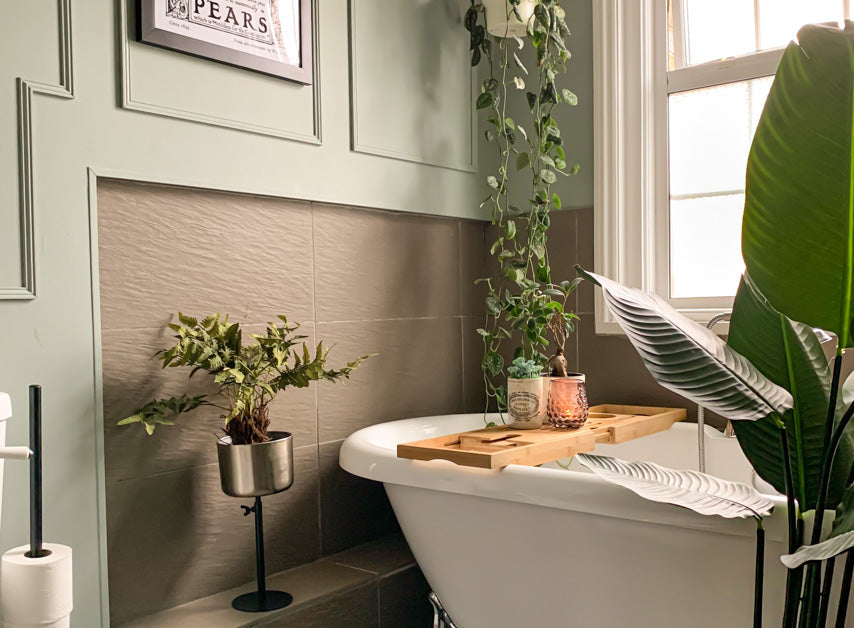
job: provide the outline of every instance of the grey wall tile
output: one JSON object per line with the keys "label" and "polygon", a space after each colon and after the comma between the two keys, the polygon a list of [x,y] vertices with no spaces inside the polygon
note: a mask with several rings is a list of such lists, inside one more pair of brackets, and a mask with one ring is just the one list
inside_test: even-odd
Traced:
{"label": "grey wall tile", "polygon": [[[316,605],[261,625],[273,628],[375,628],[379,625],[378,608],[378,586],[376,582],[368,584],[324,600]],[[397,628],[404,628],[403,624]]]}
{"label": "grey wall tile", "polygon": [[487,294],[487,287],[485,283],[474,284],[476,280],[489,276],[487,268],[487,257],[490,248],[486,245],[485,223],[473,221],[460,221],[460,234],[461,314],[465,316],[472,315],[480,315],[484,310],[484,299]]}
{"label": "grey wall tile", "polygon": [[[152,398],[184,393],[199,394],[215,390],[199,375],[188,383],[185,369],[162,369],[150,356],[170,343],[165,324],[177,309],[196,315],[221,310],[257,332],[280,311],[305,325],[304,331],[334,345],[330,361],[335,366],[366,352],[379,352],[347,382],[288,392],[270,408],[275,428],[293,431],[301,460],[294,489],[272,499],[266,509],[268,572],[318,557],[323,523],[323,552],[332,553],[398,529],[382,486],[346,474],[336,463],[341,439],[360,428],[383,420],[481,409],[480,344],[473,315],[482,313],[483,290],[472,282],[487,273],[483,223],[370,211],[155,185],[107,180],[99,183],[99,231],[110,586],[114,620],[123,620],[200,597],[252,579],[252,520],[240,517],[239,502],[220,494],[212,433],[222,426],[219,409],[202,409],[149,437],[137,426],[117,427],[114,422]],[[317,442],[318,436],[324,447],[300,447]],[[324,475],[319,481],[317,455]]]}
{"label": "grey wall tile", "polygon": [[462,329],[464,397],[462,411],[469,412],[480,412],[484,410],[486,401],[485,388],[481,363],[484,350],[483,339],[476,331],[485,323],[482,315],[477,317],[469,317],[461,319]]}
{"label": "grey wall tile", "polygon": [[[116,625],[131,618],[167,608],[245,583],[253,579],[255,562],[253,519],[243,516],[239,504],[252,502],[228,497],[220,491],[218,465],[213,464],[140,479],[107,483],[108,546],[111,621]],[[295,482],[289,490],[264,499],[266,555],[268,572],[274,572],[316,559],[319,553],[317,446],[295,449]]]}
{"label": "grey wall tile", "polygon": [[[102,355],[104,386],[105,456],[107,479],[111,481],[142,477],[215,462],[214,433],[221,433],[223,424],[222,410],[206,406],[177,419],[175,426],[160,426],[151,437],[138,425],[117,426],[116,421],[127,416],[141,405],[153,399],[179,394],[215,394],[216,387],[205,374],[199,373],[189,380],[190,368],[161,368],[160,362],[152,357],[157,350],[168,347],[172,339],[170,330],[160,328],[107,331],[102,332]],[[273,428],[293,432],[296,447],[316,442],[317,424],[315,393],[313,388],[287,390],[269,407]],[[309,324],[301,329],[313,342],[313,326]],[[246,326],[246,333],[261,333],[263,326]]]}
{"label": "grey wall tile", "polygon": [[447,413],[459,411],[462,405],[461,325],[457,318],[409,319],[340,323],[318,323],[317,336],[335,347],[331,357],[334,364],[372,351],[378,353],[357,370],[349,381],[333,384],[323,382],[318,387],[318,414],[320,443],[343,438],[360,428],[387,420]]}
{"label": "grey wall tile", "polygon": [[460,307],[459,286],[460,278],[458,221],[394,213],[370,211],[357,211],[340,207],[314,204],[314,221],[316,289],[316,321],[363,320],[385,318],[456,316]]}
{"label": "grey wall tile", "polygon": [[[594,260],[594,241],[593,208],[577,210],[577,263],[586,269],[595,269]],[[593,298],[594,286],[587,281],[580,286],[578,291],[579,305],[579,312],[594,312]]]}
{"label": "grey wall tile", "polygon": [[382,484],[352,475],[340,468],[338,461],[341,441],[320,445],[320,463],[321,519],[322,549],[324,555],[336,553],[361,543],[398,531],[400,531]]}
{"label": "grey wall tile", "polygon": [[573,267],[578,261],[578,252],[576,246],[576,220],[577,212],[573,210],[562,210],[550,212],[551,223],[549,230],[547,243],[552,277],[555,282],[572,279],[577,275]]}
{"label": "grey wall tile", "polygon": [[102,329],[161,327],[177,309],[194,315],[220,311],[233,313],[235,320],[265,323],[281,312],[298,321],[312,321],[313,275],[310,204],[304,202],[120,181],[103,181],[98,188],[98,224]]}
{"label": "grey wall tile", "polygon": [[431,589],[418,566],[416,565],[381,580],[379,586],[380,628],[429,628],[433,626],[433,616],[432,607],[427,599]]}

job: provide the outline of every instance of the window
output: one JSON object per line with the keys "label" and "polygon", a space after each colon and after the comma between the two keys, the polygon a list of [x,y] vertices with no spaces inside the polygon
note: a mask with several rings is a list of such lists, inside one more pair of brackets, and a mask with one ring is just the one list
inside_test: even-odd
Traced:
{"label": "window", "polygon": [[[743,268],[740,245],[746,162],[750,144],[783,49],[804,23],[837,22],[850,15],[849,0],[603,0],[594,3],[595,149],[596,270],[629,285],[657,292],[693,319],[703,322],[730,306]],[[597,332],[619,332],[600,301],[596,304]]]}

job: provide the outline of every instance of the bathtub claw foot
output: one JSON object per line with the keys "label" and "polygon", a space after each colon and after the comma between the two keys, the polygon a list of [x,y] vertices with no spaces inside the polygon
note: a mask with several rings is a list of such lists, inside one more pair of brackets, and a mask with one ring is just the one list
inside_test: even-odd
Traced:
{"label": "bathtub claw foot", "polygon": [[448,614],[443,607],[437,595],[431,591],[428,597],[429,601],[432,606],[434,611],[433,628],[456,628],[456,626]]}

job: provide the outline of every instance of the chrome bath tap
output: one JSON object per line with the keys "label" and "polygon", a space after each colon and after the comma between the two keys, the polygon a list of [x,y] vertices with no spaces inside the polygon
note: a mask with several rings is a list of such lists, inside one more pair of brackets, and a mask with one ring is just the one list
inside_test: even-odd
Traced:
{"label": "chrome bath tap", "polygon": [[[705,423],[704,418],[704,407],[698,403],[697,419],[698,429],[698,467],[700,472],[705,472],[705,436],[704,429]],[[710,330],[719,323],[730,321],[731,316],[731,312],[725,312],[711,318],[705,326]],[[728,419],[724,434],[729,437],[736,437],[731,423]]]}

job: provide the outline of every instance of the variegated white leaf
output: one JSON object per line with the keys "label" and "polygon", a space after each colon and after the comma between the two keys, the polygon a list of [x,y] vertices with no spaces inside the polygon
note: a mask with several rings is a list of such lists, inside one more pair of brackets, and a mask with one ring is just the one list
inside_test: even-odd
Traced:
{"label": "variegated white leaf", "polygon": [[790,393],[767,378],[748,360],[730,347],[717,335],[681,314],[657,295],[626,287],[607,278],[576,267],[580,274],[601,287],[606,304],[634,346],[648,370],[658,383],[690,400],[733,420],[757,420],[773,415],[782,415],[793,407],[793,399]]}
{"label": "variegated white leaf", "polygon": [[819,561],[827,559],[842,553],[854,547],[854,530],[829,539],[814,545],[808,545],[802,546],[794,553],[781,556],[781,560],[784,565],[790,569],[794,569],[803,564],[810,561]]}
{"label": "variegated white leaf", "polygon": [[774,504],[771,500],[746,484],[724,480],[711,475],[689,470],[674,470],[650,462],[630,462],[611,457],[588,454],[578,454],[580,463],[608,482],[622,486],[651,501],[673,504],[690,509],[703,515],[715,515],[727,518],[761,517],[770,514]]}

